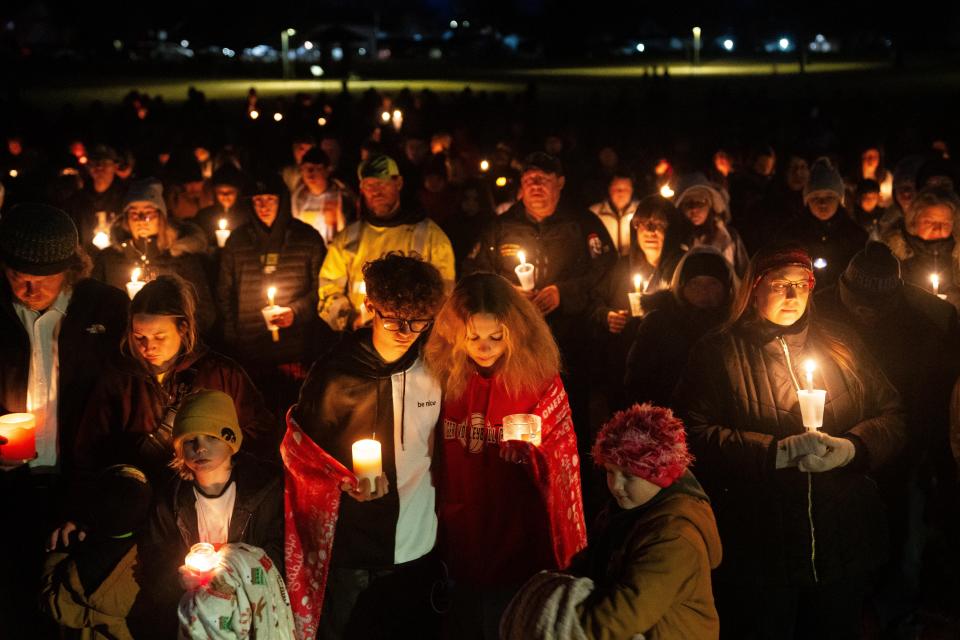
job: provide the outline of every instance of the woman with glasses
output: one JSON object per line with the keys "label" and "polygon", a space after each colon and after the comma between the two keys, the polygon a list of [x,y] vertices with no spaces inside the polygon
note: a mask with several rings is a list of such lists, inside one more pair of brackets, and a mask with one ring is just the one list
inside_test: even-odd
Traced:
{"label": "woman with glasses", "polygon": [[182,399],[194,390],[209,389],[223,391],[233,398],[243,433],[244,449],[264,459],[276,460],[279,436],[275,420],[266,409],[261,396],[241,367],[234,361],[207,348],[200,340],[196,324],[195,301],[187,283],[177,276],[162,275],[145,285],[130,304],[129,320],[122,346],[123,358],[101,378],[89,400],[80,425],[76,445],[76,463],[83,471],[92,471],[114,464],[133,464],[147,472],[153,482],[161,481],[174,476],[168,465],[173,458],[173,419]]}
{"label": "woman with glasses", "polygon": [[[441,311],[426,347],[426,364],[444,384],[444,404],[437,444],[439,450],[437,470],[441,549],[455,587],[447,637],[497,639],[499,619],[509,601],[521,584],[539,570],[561,570],[586,542],[576,438],[565,391],[559,376],[560,356],[548,326],[533,304],[502,276],[482,272],[462,279]],[[507,417],[519,414],[526,420],[526,433],[534,433],[533,424],[539,425],[539,434],[521,441],[509,439]]]}
{"label": "woman with glasses", "polygon": [[[902,224],[889,232],[884,240],[901,263],[902,278],[906,282],[940,295],[956,306],[960,306],[960,244],[956,241],[960,233],[960,223],[957,218],[960,213],[960,200],[952,191],[928,187],[919,192],[908,207]],[[932,280],[936,275],[936,286]]]}
{"label": "woman with glasses", "polygon": [[111,245],[97,255],[92,277],[123,290],[133,278],[133,270],[139,269],[136,280],[147,283],[160,275],[177,274],[193,287],[197,300],[197,320],[200,332],[205,333],[214,325],[216,310],[204,263],[207,244],[203,231],[191,223],[172,220],[168,216],[161,183],[153,179],[145,179],[130,185],[123,202],[122,214],[111,227]]}
{"label": "woman with glasses", "polygon": [[711,246],[718,250],[730,263],[738,277],[742,277],[749,258],[744,245],[738,233],[730,226],[729,197],[710,182],[699,172],[682,177],[677,190],[678,194],[675,203],[685,221],[685,227],[682,239],[682,244],[686,250],[699,246]]}
{"label": "woman with glasses", "polygon": [[[696,459],[698,475],[711,498],[724,546],[724,558],[713,583],[724,638],[859,638],[863,603],[874,573],[886,560],[885,512],[875,484],[868,474],[889,462],[905,443],[905,424],[899,397],[851,331],[819,320],[809,302],[816,281],[811,256],[797,245],[763,250],[753,257],[732,308],[730,320],[716,333],[709,334],[694,347],[674,397],[674,405],[686,424],[690,448]],[[826,390],[820,429],[805,429],[799,403],[802,389]]]}

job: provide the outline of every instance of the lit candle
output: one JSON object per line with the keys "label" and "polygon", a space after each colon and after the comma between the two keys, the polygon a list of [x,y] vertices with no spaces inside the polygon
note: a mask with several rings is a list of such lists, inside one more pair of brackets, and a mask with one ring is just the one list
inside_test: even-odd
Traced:
{"label": "lit candle", "polygon": [[221,218],[218,223],[219,228],[215,231],[218,247],[223,248],[232,231],[227,229],[227,221],[225,218]]}
{"label": "lit candle", "polygon": [[642,278],[640,274],[635,274],[633,278],[634,285],[636,293],[642,293],[643,282]]}
{"label": "lit candle", "polygon": [[273,323],[272,318],[283,310],[275,304],[275,298],[277,290],[275,286],[270,286],[267,291],[268,305],[262,309],[262,313],[266,326],[271,333],[272,341],[279,342],[279,327]]}
{"label": "lit candle", "polygon": [[634,291],[628,293],[631,316],[636,317],[640,317],[643,315],[642,304],[642,293],[645,288],[645,284],[640,274],[635,274],[633,277]]}
{"label": "lit candle", "polygon": [[259,115],[259,111],[255,109],[251,109],[249,112],[249,117],[253,120],[254,120],[258,119]]}
{"label": "lit candle", "polygon": [[131,280],[126,284],[126,288],[129,298],[132,300],[140,290],[144,287],[146,283],[140,280],[142,272],[141,268],[137,267],[131,271]]}
{"label": "lit candle", "polygon": [[821,270],[827,268],[827,262],[823,257],[819,257],[814,260],[813,265],[815,269]]}
{"label": "lit candle", "polygon": [[371,493],[375,490],[376,478],[382,474],[382,463],[381,444],[377,441],[373,439],[362,439],[352,444],[353,470],[359,481],[366,477],[370,482]]}
{"label": "lit candle", "polygon": [[390,122],[391,118],[391,114],[387,111],[383,111],[381,114],[381,119],[383,123],[387,123]]}
{"label": "lit candle", "polygon": [[392,112],[392,120],[393,126],[396,131],[400,130],[403,124],[403,114],[401,110],[397,109]]}
{"label": "lit candle", "polygon": [[930,277],[933,289],[933,293],[942,299],[946,299],[946,294],[941,294],[939,291],[940,279],[939,274],[933,273]]}
{"label": "lit candle", "polygon": [[670,186],[669,184],[664,184],[660,190],[660,195],[665,198],[668,199],[672,198],[675,194],[674,190]]}
{"label": "lit candle", "polygon": [[542,421],[539,415],[533,414],[514,414],[503,417],[503,424],[502,441],[521,441],[528,442],[536,446],[540,446],[541,442],[542,426]]}
{"label": "lit candle", "polygon": [[208,582],[220,562],[220,558],[219,553],[215,550],[213,545],[207,542],[201,542],[191,546],[190,550],[185,559],[184,563],[187,569],[188,569],[200,578],[202,583]]}
{"label": "lit candle", "polygon": [[490,165],[488,160],[485,159],[480,162],[480,170],[483,172],[487,172],[489,169]]}
{"label": "lit candle", "polygon": [[97,224],[92,242],[98,249],[102,250],[110,245],[109,226],[107,222],[107,211],[99,211],[96,213],[97,219]]}
{"label": "lit candle", "polygon": [[807,430],[816,431],[822,427],[823,420],[826,390],[813,388],[813,373],[816,367],[815,362],[811,359],[804,362],[806,388],[797,390],[803,425]]}
{"label": "lit candle", "polygon": [[534,266],[526,261],[526,254],[522,249],[517,252],[519,263],[515,268],[515,272],[520,282],[522,290],[527,291],[532,291],[535,287],[535,279]]}
{"label": "lit candle", "polygon": [[507,177],[501,176],[496,179],[495,183],[498,188],[502,188],[506,186],[508,181],[507,182]]}
{"label": "lit candle", "polygon": [[0,435],[7,440],[7,444],[0,445],[0,463],[7,464],[19,464],[30,460],[36,457],[36,419],[32,413],[13,413],[0,416]]}

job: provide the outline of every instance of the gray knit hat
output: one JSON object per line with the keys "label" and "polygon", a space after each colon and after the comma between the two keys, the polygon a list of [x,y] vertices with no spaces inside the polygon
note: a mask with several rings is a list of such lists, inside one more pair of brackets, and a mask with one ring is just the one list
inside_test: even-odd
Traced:
{"label": "gray knit hat", "polygon": [[23,203],[14,207],[0,218],[0,259],[9,267],[22,273],[41,276],[62,273],[80,263],[78,230],[69,215],[57,208],[39,203]]}
{"label": "gray knit hat", "polygon": [[817,159],[811,168],[809,179],[803,190],[803,198],[805,205],[808,201],[810,196],[817,192],[829,191],[835,193],[842,202],[845,194],[845,187],[843,178],[827,157],[822,157]]}
{"label": "gray knit hat", "polygon": [[133,202],[148,202],[160,211],[161,215],[167,217],[167,210],[163,195],[163,187],[162,183],[154,178],[148,178],[131,183],[123,200],[123,205],[122,210],[125,212]]}
{"label": "gray knit hat", "polygon": [[869,241],[863,250],[854,255],[841,277],[843,284],[856,294],[874,297],[886,296],[898,290],[902,285],[900,264],[887,245],[874,241]]}

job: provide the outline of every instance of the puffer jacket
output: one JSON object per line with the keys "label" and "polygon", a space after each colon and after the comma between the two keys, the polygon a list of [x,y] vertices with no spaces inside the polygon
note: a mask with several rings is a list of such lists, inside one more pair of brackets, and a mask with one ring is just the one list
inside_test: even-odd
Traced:
{"label": "puffer jacket", "polygon": [[946,295],[947,301],[960,309],[960,245],[953,236],[940,240],[927,241],[908,233],[902,223],[889,231],[884,239],[894,255],[900,260],[902,279],[906,282],[928,291],[932,291],[931,274],[937,274],[939,278],[938,294]]}
{"label": "puffer jacket", "polygon": [[202,333],[213,327],[216,317],[216,308],[205,268],[204,258],[207,250],[207,243],[203,231],[192,223],[167,220],[165,230],[169,247],[165,252],[157,247],[157,238],[133,239],[124,224],[125,220],[120,217],[111,228],[111,245],[97,255],[92,276],[125,292],[125,283],[130,282],[132,269],[140,267],[142,271],[141,281],[149,281],[160,275],[176,274],[192,285],[195,291],[197,300],[197,324]]}
{"label": "puffer jacket", "polygon": [[78,467],[84,471],[93,471],[113,464],[128,463],[145,470],[153,481],[166,479],[172,474],[166,465],[172,457],[172,451],[157,452],[148,444],[148,435],[158,430],[169,403],[193,389],[211,389],[223,391],[233,398],[243,435],[243,449],[266,460],[277,460],[279,450],[279,425],[266,408],[262,397],[245,372],[235,361],[199,345],[194,351],[177,362],[161,383],[134,359],[127,358],[102,376],[91,396],[80,424],[75,453]]}
{"label": "puffer jacket", "polygon": [[660,491],[649,503],[629,510],[622,510],[613,502],[602,515],[596,529],[592,532],[590,545],[576,561],[579,570],[595,580],[595,591],[576,608],[583,631],[589,640],[611,640],[634,637],[641,633],[646,640],[677,640],[718,638],[720,625],[711,587],[711,570],[719,567],[722,555],[720,538],[710,504],[699,483],[689,470],[672,485]]}
{"label": "puffer jacket", "polygon": [[[317,320],[318,276],[326,251],[320,234],[307,224],[290,217],[283,209],[269,229],[254,218],[231,233],[221,254],[218,299],[223,319],[226,345],[242,362],[275,364],[300,362],[306,364],[312,361],[312,343]],[[261,311],[268,304],[267,289],[273,285],[277,290],[275,304],[294,310],[294,325],[279,330],[279,342],[272,342],[271,332],[267,329]]]}
{"label": "puffer jacket", "polygon": [[[714,505],[726,557],[717,578],[731,584],[806,586],[862,577],[884,562],[886,550],[886,522],[876,483],[866,474],[888,463],[905,445],[905,423],[899,396],[868,355],[867,351],[849,329],[810,319],[811,311],[791,327],[780,327],[761,319],[744,319],[731,328],[707,336],[695,345],[672,402],[687,427],[689,445],[697,460],[695,468]],[[818,365],[814,378],[814,387],[827,389],[822,432],[852,440],[857,454],[848,465],[827,472],[806,474],[795,468],[775,469],[778,441],[804,432],[796,390],[803,375],[802,362],[813,357]],[[845,346],[852,356],[852,370],[843,369],[829,354],[828,335]]]}

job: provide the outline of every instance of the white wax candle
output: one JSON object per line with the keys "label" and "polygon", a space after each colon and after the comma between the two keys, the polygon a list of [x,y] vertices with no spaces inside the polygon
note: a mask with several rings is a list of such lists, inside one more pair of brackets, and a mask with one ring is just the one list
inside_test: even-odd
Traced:
{"label": "white wax candle", "polygon": [[823,420],[826,390],[798,390],[798,396],[803,424],[806,429],[815,431],[822,427]]}
{"label": "white wax candle", "polygon": [[215,231],[218,247],[223,248],[232,231],[227,229],[227,221],[225,218],[221,218],[218,224],[219,228]]}
{"label": "white wax candle", "polygon": [[132,300],[141,289],[145,286],[145,282],[140,281],[140,277],[142,272],[140,268],[139,267],[132,269],[131,276],[131,280],[126,284],[126,288],[129,298]]}
{"label": "white wax candle", "polygon": [[520,264],[514,268],[520,282],[521,288],[525,291],[532,291],[535,287],[535,277],[534,266],[530,263],[526,262],[526,256],[524,251],[520,250],[517,254]]}
{"label": "white wax candle", "polygon": [[806,376],[806,390],[809,391],[813,390],[813,373],[816,367],[815,362],[811,359],[806,361],[804,365]]}
{"label": "white wax candle", "polygon": [[353,470],[358,479],[367,478],[370,482],[370,487],[371,491],[375,490],[375,484],[376,478],[382,474],[382,462],[381,445],[378,441],[371,439],[362,439],[352,444]]}

